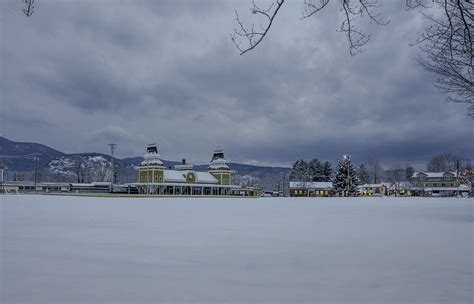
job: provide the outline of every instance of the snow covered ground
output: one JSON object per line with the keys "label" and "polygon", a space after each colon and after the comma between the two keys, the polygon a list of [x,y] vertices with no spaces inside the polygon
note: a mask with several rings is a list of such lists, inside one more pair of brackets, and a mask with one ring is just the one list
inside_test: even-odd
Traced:
{"label": "snow covered ground", "polygon": [[473,257],[474,199],[374,198],[337,199],[333,198],[190,199],[176,198],[100,198],[45,196],[1,196],[1,298],[0,303],[311,303],[470,303],[474,302],[473,285]]}

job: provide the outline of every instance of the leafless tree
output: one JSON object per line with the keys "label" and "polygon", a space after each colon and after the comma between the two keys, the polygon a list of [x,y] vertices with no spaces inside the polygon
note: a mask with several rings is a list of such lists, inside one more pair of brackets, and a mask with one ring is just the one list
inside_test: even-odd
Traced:
{"label": "leafless tree", "polygon": [[436,155],[428,162],[427,167],[427,171],[436,172],[456,171],[458,170],[463,171],[466,169],[471,167],[471,159],[449,153],[444,154]]}
{"label": "leafless tree", "polygon": [[375,184],[382,182],[384,170],[381,165],[378,159],[371,157],[370,156],[368,163],[368,169],[370,176],[371,181]]}
{"label": "leafless tree", "polygon": [[[474,117],[474,68],[473,64],[474,58],[473,44],[474,32],[474,3],[470,0],[435,0],[430,4],[437,6],[445,13],[441,15],[423,13],[429,24],[414,45],[420,45],[423,54],[417,57],[418,63],[426,70],[435,75],[435,86],[447,95],[447,99],[450,101],[469,104],[468,115]],[[427,6],[422,0],[413,0],[408,3],[411,7],[422,6]]]}
{"label": "leafless tree", "polygon": [[389,182],[395,183],[403,181],[405,181],[406,177],[406,169],[402,168],[401,164],[397,163],[393,163],[387,171],[386,169],[386,176]]}
{"label": "leafless tree", "polygon": [[[254,23],[249,27],[245,26],[241,20],[239,16],[237,11],[235,11],[236,17],[236,21],[238,25],[234,30],[234,32],[231,36],[231,40],[239,51],[241,55],[255,48],[264,38],[271,27],[274,19],[278,12],[286,0],[277,0],[268,7],[263,9],[259,7],[255,4],[254,0],[252,0],[253,6],[250,10],[251,13],[257,15],[264,18],[266,23],[264,26],[261,22],[256,30]],[[242,40],[246,40],[248,42],[242,47]]]}
{"label": "leafless tree", "polygon": [[83,183],[85,179],[85,163],[83,159],[80,155],[76,155],[73,157],[72,164],[72,169],[77,178],[77,183]]}
{"label": "leafless tree", "polygon": [[35,0],[22,0],[22,5],[23,3],[24,7],[22,10],[24,14],[28,17],[29,17],[33,14],[34,8],[34,4]]}
{"label": "leafless tree", "polygon": [[[357,26],[357,21],[361,18],[367,16],[371,22],[380,25],[385,25],[390,22],[382,17],[377,10],[380,7],[379,0],[342,0],[340,3],[343,16],[343,20],[338,31],[345,33],[349,44],[349,51],[351,56],[364,51],[363,47],[367,44],[370,39],[371,35],[365,32]],[[231,36],[233,43],[240,52],[241,55],[253,49],[260,44],[272,26],[274,19],[285,2],[285,0],[279,0],[273,1],[270,5],[265,8],[258,7],[254,0],[251,1],[253,5],[249,12],[262,18],[265,21],[257,26],[253,24],[247,27],[241,20],[236,10],[236,18],[237,26]],[[326,7],[332,0],[304,0],[303,5],[304,5],[302,19],[311,17]]]}
{"label": "leafless tree", "polygon": [[95,171],[95,181],[104,182],[109,180],[110,178],[111,173],[111,169],[110,165],[106,166],[100,166],[96,168],[95,167],[94,173]]}
{"label": "leafless tree", "polygon": [[[474,54],[473,50],[474,0],[404,0],[408,9],[422,8],[431,9],[426,12],[422,12],[428,21],[426,28],[413,45],[420,45],[424,56],[418,56],[417,61],[425,69],[435,75],[435,84],[442,92],[446,93],[449,101],[465,103],[469,104],[468,114],[474,117],[474,103],[473,64]],[[303,0],[303,9],[302,20],[311,17],[321,11],[331,3],[338,3],[343,16],[339,31],[345,33],[349,46],[351,56],[364,51],[364,46],[369,42],[371,35],[357,26],[358,21],[364,18],[378,25],[386,25],[389,21],[382,17],[378,10],[384,0]],[[257,25],[245,26],[236,11],[236,26],[231,37],[232,41],[241,55],[253,49],[260,44],[268,33],[276,16],[286,0],[273,0],[271,4],[265,8],[258,7],[252,0],[253,7],[249,11],[258,17],[263,18],[264,22]]]}

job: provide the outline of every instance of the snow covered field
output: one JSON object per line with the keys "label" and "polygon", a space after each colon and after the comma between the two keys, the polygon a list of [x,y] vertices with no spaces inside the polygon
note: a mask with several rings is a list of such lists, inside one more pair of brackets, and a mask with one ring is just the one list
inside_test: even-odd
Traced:
{"label": "snow covered field", "polygon": [[188,199],[178,198],[100,198],[45,196],[1,196],[1,298],[0,303],[288,303],[468,303],[474,302],[473,285],[473,257],[474,199],[374,198],[337,199],[333,198]]}

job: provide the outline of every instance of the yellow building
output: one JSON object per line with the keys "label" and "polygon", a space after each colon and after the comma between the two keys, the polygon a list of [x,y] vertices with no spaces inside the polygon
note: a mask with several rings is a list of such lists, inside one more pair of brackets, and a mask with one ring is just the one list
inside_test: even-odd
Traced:
{"label": "yellow building", "polygon": [[148,148],[143,160],[138,170],[138,178],[139,182],[134,184],[142,194],[171,195],[220,195],[224,196],[231,195],[235,195],[235,190],[240,188],[231,184],[231,171],[225,158],[222,150],[215,151],[208,167],[208,171],[195,171],[193,165],[187,164],[184,159],[180,165],[174,166],[174,169],[166,169],[161,161],[156,144],[150,144]]}

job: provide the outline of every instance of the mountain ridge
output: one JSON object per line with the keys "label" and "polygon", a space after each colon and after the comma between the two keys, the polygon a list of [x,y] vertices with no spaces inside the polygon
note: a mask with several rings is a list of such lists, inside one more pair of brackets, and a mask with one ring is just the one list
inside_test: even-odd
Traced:
{"label": "mountain ridge", "polygon": [[[93,152],[85,152],[69,154],[39,143],[13,141],[0,136],[0,158],[5,169],[5,180],[32,180],[34,173],[34,156],[38,156],[37,166],[39,178],[44,181],[58,181],[85,182],[110,180],[110,156],[103,153]],[[290,168],[253,165],[230,162],[229,166],[235,171],[234,177],[236,182],[240,184],[265,184],[264,188],[275,188],[274,184],[290,171]],[[119,158],[113,157],[119,182],[136,182],[137,174],[136,167],[140,165],[144,157],[133,157]],[[172,167],[181,162],[172,160],[162,160],[167,168]],[[198,164],[193,167],[199,171],[206,171],[208,164]]]}

